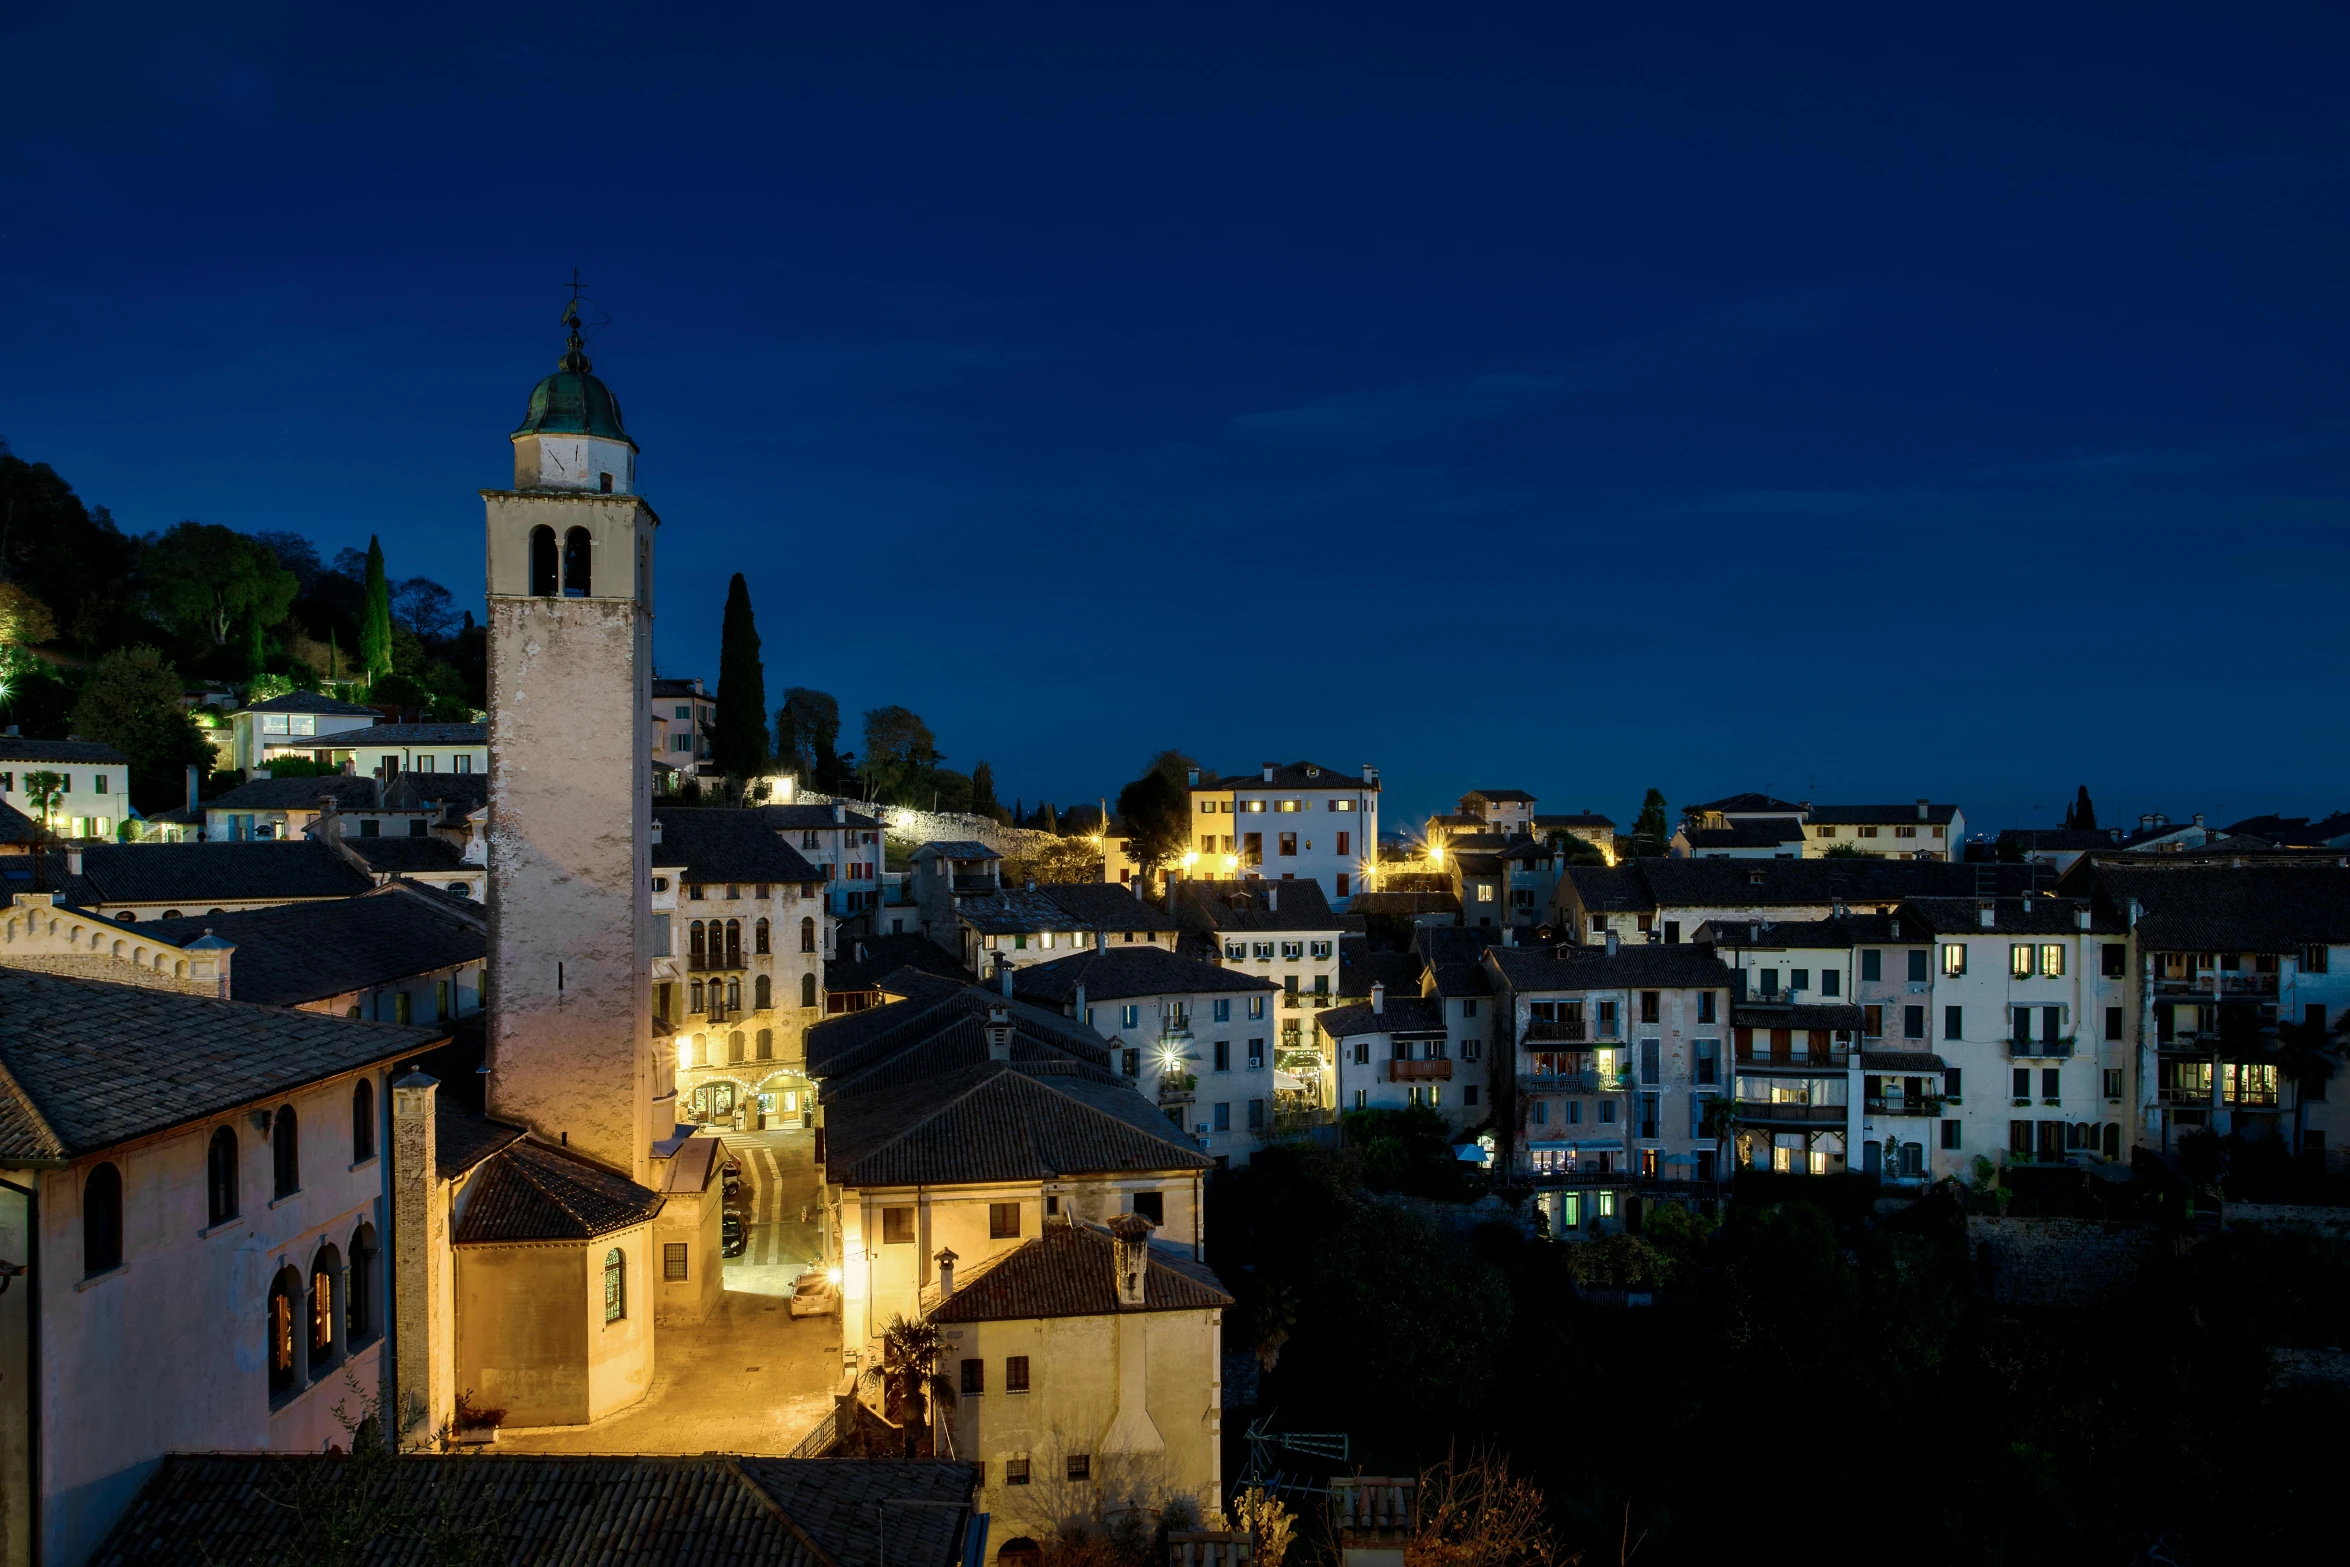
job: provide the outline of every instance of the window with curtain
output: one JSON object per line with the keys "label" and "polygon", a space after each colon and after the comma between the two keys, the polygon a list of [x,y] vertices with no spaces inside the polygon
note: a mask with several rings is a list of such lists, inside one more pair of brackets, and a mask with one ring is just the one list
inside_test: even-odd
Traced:
{"label": "window with curtain", "polygon": [[267,1302],[267,1354],[268,1390],[273,1398],[291,1394],[299,1384],[299,1303],[302,1287],[299,1275],[289,1267],[280,1270],[271,1286]]}

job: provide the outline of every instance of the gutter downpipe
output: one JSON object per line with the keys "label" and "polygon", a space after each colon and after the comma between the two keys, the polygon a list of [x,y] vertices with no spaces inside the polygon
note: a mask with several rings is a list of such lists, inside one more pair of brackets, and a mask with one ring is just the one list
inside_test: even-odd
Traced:
{"label": "gutter downpipe", "polygon": [[23,1195],[27,1205],[27,1250],[22,1278],[27,1290],[27,1361],[28,1557],[36,1565],[44,1559],[41,1506],[43,1487],[40,1357],[40,1296],[41,1274],[38,1264],[37,1192],[0,1176],[0,1187]]}

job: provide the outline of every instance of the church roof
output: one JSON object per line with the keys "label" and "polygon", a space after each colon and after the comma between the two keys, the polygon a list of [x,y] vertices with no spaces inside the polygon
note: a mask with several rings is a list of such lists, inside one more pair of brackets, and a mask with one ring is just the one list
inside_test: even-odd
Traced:
{"label": "church roof", "polygon": [[591,363],[584,350],[575,318],[570,318],[573,328],[556,372],[543,379],[532,391],[524,420],[512,438],[541,434],[584,434],[620,440],[635,448],[623,425],[620,404],[607,386],[591,372]]}
{"label": "church roof", "polygon": [[491,1156],[477,1176],[458,1222],[456,1244],[493,1244],[528,1241],[584,1240],[625,1228],[657,1215],[666,1199],[621,1175],[589,1164],[562,1150],[524,1139]]}
{"label": "church roof", "polygon": [[[693,1562],[745,1567],[953,1567],[965,1560],[978,1468],[942,1460],[789,1459],[711,1454],[696,1456],[402,1453],[387,1465],[368,1504],[425,1526],[380,1528],[348,1558],[375,1567],[419,1567],[446,1559],[433,1535],[443,1525],[479,1544],[486,1558],[535,1567],[620,1567],[624,1564]],[[302,1502],[331,1495],[339,1456],[315,1454],[178,1453],[167,1455],[91,1559],[90,1567],[318,1559],[325,1515]]]}

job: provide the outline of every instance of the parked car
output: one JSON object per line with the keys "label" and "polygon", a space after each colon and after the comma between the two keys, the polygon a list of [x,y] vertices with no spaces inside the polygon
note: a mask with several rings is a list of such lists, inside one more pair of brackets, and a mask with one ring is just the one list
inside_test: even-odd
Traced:
{"label": "parked car", "polygon": [[730,1211],[722,1215],[721,1228],[722,1256],[731,1258],[742,1255],[747,1247],[747,1226],[741,1214]]}
{"label": "parked car", "polygon": [[793,1318],[828,1315],[839,1308],[839,1293],[823,1270],[812,1268],[801,1274],[795,1284],[788,1308],[788,1315]]}

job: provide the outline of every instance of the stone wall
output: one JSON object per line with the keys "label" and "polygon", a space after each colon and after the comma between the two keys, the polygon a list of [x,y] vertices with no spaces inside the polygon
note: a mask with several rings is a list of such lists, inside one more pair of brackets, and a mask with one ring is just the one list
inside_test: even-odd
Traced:
{"label": "stone wall", "polygon": [[2289,1227],[2309,1229],[2331,1238],[2350,1239],[2350,1207],[2240,1203],[2230,1202],[2225,1205],[2222,1217],[2224,1225],[2230,1228],[2242,1226]]}
{"label": "stone wall", "polygon": [[0,963],[9,968],[87,980],[194,995],[217,996],[220,987],[217,980],[182,978],[105,955],[87,954],[40,955],[0,952]]}
{"label": "stone wall", "polygon": [[1977,1291],[1999,1304],[2026,1306],[2080,1306],[2094,1303],[2134,1283],[2152,1263],[2176,1245],[2176,1232],[2158,1224],[2058,1218],[2006,1218],[1971,1216],[1967,1220],[1968,1240],[1975,1259]]}
{"label": "stone wall", "polygon": [[[926,812],[908,807],[802,790],[792,796],[793,804],[843,804],[853,811],[882,820],[888,841],[910,849],[932,841],[970,840],[984,843],[1006,857],[1032,853],[1064,839],[1040,830],[1007,827],[989,817],[957,813]],[[769,784],[768,800],[780,799],[779,780],[765,780]]]}

